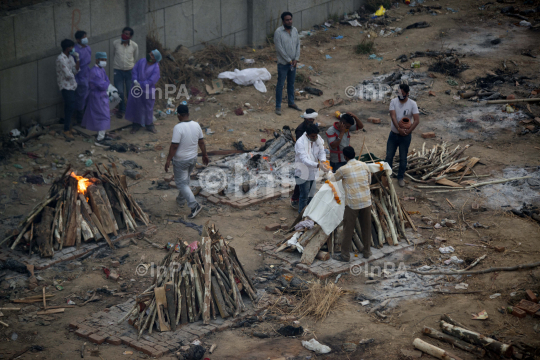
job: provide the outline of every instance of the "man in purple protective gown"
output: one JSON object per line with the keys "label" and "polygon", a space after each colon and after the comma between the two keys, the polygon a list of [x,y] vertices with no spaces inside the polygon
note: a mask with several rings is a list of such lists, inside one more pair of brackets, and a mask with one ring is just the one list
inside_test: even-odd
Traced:
{"label": "man in purple protective gown", "polygon": [[110,82],[105,70],[107,63],[107,56],[105,52],[97,52],[95,56],[96,60],[96,65],[90,70],[89,77],[89,94],[85,113],[82,122],[82,126],[89,130],[98,132],[97,141],[100,142],[105,140],[105,133],[110,127],[110,116],[109,97],[107,92]]}
{"label": "man in purple protective gown", "polygon": [[78,122],[82,120],[87,100],[89,90],[88,89],[88,77],[90,70],[89,66],[91,62],[92,54],[91,48],[88,45],[87,32],[80,30],[75,33],[75,38],[77,43],[74,50],[80,55],[80,71],[74,76],[77,83],[77,88],[75,92],[76,99],[75,108]]}
{"label": "man in purple protective gown", "polygon": [[133,123],[131,134],[136,133],[143,125],[149,131],[153,133],[157,133],[153,121],[153,109],[155,101],[155,86],[160,77],[160,68],[158,62],[163,58],[158,50],[153,50],[147,54],[146,59],[140,59],[135,65],[132,71],[132,78],[133,86],[130,92],[125,115],[125,119]]}

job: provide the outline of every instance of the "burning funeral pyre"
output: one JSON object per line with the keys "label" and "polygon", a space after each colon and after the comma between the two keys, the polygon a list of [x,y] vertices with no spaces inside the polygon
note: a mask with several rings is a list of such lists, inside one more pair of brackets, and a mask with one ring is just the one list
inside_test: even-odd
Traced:
{"label": "burning funeral pyre", "polygon": [[149,218],[129,193],[125,175],[119,175],[116,166],[112,163],[112,172],[106,168],[103,172],[97,167],[95,172],[87,171],[83,176],[79,176],[69,167],[60,178],[56,180],[51,187],[47,196],[19,223],[18,228],[10,237],[16,239],[10,244],[11,249],[23,248],[30,252],[36,247],[42,257],[54,257],[54,252],[69,246],[79,246],[82,241],[86,242],[92,240],[99,241],[103,239],[108,243],[110,247],[114,248],[109,235],[118,235],[118,231],[124,228],[135,231],[137,227],[137,220],[145,225],[149,225]]}

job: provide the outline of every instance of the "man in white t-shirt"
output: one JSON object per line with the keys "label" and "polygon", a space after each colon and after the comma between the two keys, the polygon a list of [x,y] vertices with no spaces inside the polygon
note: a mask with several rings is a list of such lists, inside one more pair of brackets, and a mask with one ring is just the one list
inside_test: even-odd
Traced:
{"label": "man in white t-shirt", "polygon": [[179,105],[177,111],[179,122],[174,128],[171,145],[165,166],[165,170],[167,173],[172,159],[173,165],[173,169],[175,182],[179,191],[179,196],[175,199],[181,208],[186,200],[191,210],[191,214],[187,218],[194,219],[202,209],[202,205],[197,202],[189,186],[190,175],[196,164],[198,147],[201,147],[203,164],[208,165],[209,160],[204,142],[202,129],[199,124],[193,121],[189,120],[189,108],[185,105]]}
{"label": "man in white t-shirt", "polygon": [[[412,137],[411,134],[419,123],[419,111],[416,102],[408,98],[410,90],[408,84],[400,84],[398,91],[398,97],[392,100],[389,107],[391,119],[391,131],[387,143],[386,162],[392,167],[394,156],[399,147],[400,163],[397,177],[400,187],[405,187],[404,177],[407,165],[407,156]],[[409,119],[409,121],[401,121],[405,118]]]}

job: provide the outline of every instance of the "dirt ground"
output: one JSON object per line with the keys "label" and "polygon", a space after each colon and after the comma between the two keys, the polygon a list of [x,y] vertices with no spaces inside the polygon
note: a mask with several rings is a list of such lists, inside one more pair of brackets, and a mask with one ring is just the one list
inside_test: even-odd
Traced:
{"label": "dirt ground", "polygon": [[[495,3],[480,11],[483,1],[426,1],[424,5],[441,5],[442,9],[436,17],[424,12],[414,15],[406,13],[411,9],[403,4],[386,14],[398,19],[387,26],[404,28],[415,22],[426,21],[432,24],[429,28],[405,30],[402,35],[375,38],[375,53],[384,59],[379,61],[355,53],[354,48],[366,35],[366,29],[340,25],[328,33],[343,35],[344,39],[317,42],[304,37],[300,62],[306,66],[299,71],[322,83],[323,96],[297,101],[299,108],[313,108],[319,111],[318,122],[325,126],[332,125],[334,110],[351,111],[359,115],[367,131],[351,135],[351,145],[359,150],[364,142],[367,150],[384,159],[390,124],[387,102],[347,101],[337,108],[323,109],[323,100],[339,96],[346,99],[345,88],[371,78],[373,73],[387,73],[411,64],[392,61],[399,56],[413,52],[453,48],[468,55],[460,60],[471,67],[454,79],[459,86],[450,86],[445,75],[437,73],[431,90],[436,96],[428,96],[427,90],[417,98],[418,105],[429,114],[420,116],[421,123],[413,134],[411,149],[447,141],[455,146],[473,145],[465,154],[482,159],[475,169],[478,174],[500,175],[505,168],[512,166],[534,170],[540,166],[540,133],[520,135],[523,128],[516,120],[506,120],[505,126],[486,131],[473,127],[450,126],[463,116],[479,122],[482,114],[503,114],[499,105],[488,107],[452,98],[459,90],[477,77],[507,66],[540,87],[538,76],[540,59],[520,55],[525,49],[540,57],[540,35],[526,28],[515,26],[520,20],[500,14],[499,9],[507,4]],[[524,298],[526,289],[540,293],[540,268],[525,271],[500,272],[447,280],[467,283],[471,294],[447,295],[428,293],[419,298],[400,297],[383,320],[367,312],[354,298],[355,293],[367,293],[373,285],[365,285],[365,276],[343,275],[337,283],[346,291],[339,307],[321,322],[306,317],[299,321],[309,335],[301,340],[316,339],[332,348],[331,354],[318,355],[303,348],[299,338],[286,338],[276,334],[278,323],[257,323],[250,328],[232,329],[203,339],[205,344],[217,344],[216,352],[204,356],[210,359],[399,359],[401,349],[413,349],[412,341],[420,335],[424,325],[437,328],[440,315],[446,313],[471,328],[502,341],[539,347],[540,319],[528,316],[522,319],[497,311]],[[53,154],[63,158],[82,173],[86,169],[79,156],[90,150],[93,162],[107,164],[131,160],[142,166],[143,179],[129,181],[130,190],[158,227],[158,234],[150,240],[163,245],[179,238],[188,242],[200,239],[197,232],[179,223],[167,222],[189,214],[187,207],[179,209],[174,201],[177,190],[156,190],[157,181],[165,178],[164,163],[176,119],[173,115],[157,120],[158,135],[142,131],[132,136],[127,128],[117,132],[125,142],[139,146],[142,151],[121,153],[107,151],[78,135],[73,143],[65,142],[61,136],[48,134],[27,143],[24,150],[46,155],[38,164],[19,151],[1,163],[0,192],[0,215],[3,233],[14,227],[48,191],[49,186],[21,183],[20,178],[37,166],[54,162]],[[99,294],[100,300],[80,306],[95,288],[117,289],[126,282],[126,291],[133,294],[146,288],[152,279],[136,276],[135,269],[142,259],[146,262],[159,261],[165,253],[139,239],[137,244],[79,262],[57,266],[36,273],[43,278],[36,292],[44,285],[56,296],[49,304],[60,305],[71,299],[78,305],[61,314],[25,321],[18,318],[33,309],[26,308],[20,313],[6,310],[0,320],[10,325],[0,330],[0,359],[9,359],[18,351],[32,345],[43,346],[43,351],[28,351],[19,359],[76,359],[83,343],[67,326],[71,319],[87,317],[100,310],[125,301],[124,297]],[[540,225],[490,206],[483,212],[471,212],[470,203],[489,204],[483,192],[456,192],[430,195],[408,183],[406,188],[396,187],[399,197],[415,197],[403,203],[407,210],[420,212],[412,219],[421,226],[420,215],[457,220],[461,212],[470,224],[478,222],[490,228],[467,229],[461,221],[455,229],[419,230],[427,244],[402,253],[395,259],[415,266],[443,264],[435,237],[446,239],[445,245],[456,249],[455,255],[469,263],[482,255],[488,255],[475,269],[530,263],[539,260]],[[284,107],[282,116],[274,115],[276,74],[276,63],[257,61],[254,66],[267,68],[272,75],[266,94],[225,81],[234,91],[215,96],[218,102],[191,106],[191,117],[215,133],[205,137],[208,151],[232,149],[232,143],[241,140],[247,148],[253,149],[272,136],[266,129],[280,129],[285,125],[295,127],[302,122],[299,112]],[[275,222],[284,217],[289,224],[296,216],[287,199],[279,199],[243,210],[213,205],[200,198],[205,208],[193,222],[200,225],[211,219],[224,236],[232,236],[232,243],[250,276],[263,265],[279,265],[276,259],[264,257],[253,249],[259,243],[273,240],[273,234],[264,230],[265,224]],[[9,299],[17,292],[19,297],[33,295],[27,289],[26,276],[9,272],[0,284],[0,307],[13,306]],[[123,355],[124,351],[133,349],[122,346],[103,345],[98,348],[101,359],[130,359],[147,358],[145,354]],[[130,255],[119,269],[122,279],[117,283],[107,280],[100,267],[126,254]],[[521,84],[504,84],[498,87],[503,95],[515,94],[518,99],[531,93]],[[427,341],[466,359],[473,359],[473,355],[431,338]],[[350,353],[342,352],[343,342],[358,342],[364,339],[376,340]],[[255,110],[236,117],[234,109],[248,102]],[[262,329],[276,335],[266,339],[254,338],[251,333]],[[43,170],[43,178],[53,179],[63,171],[48,169]],[[472,320],[472,315],[484,310],[490,315],[487,320]],[[540,205],[540,195],[537,191],[536,198],[521,198],[516,200]],[[431,59],[419,58],[421,66],[417,71],[426,72]],[[424,140],[419,134],[435,130],[437,138]],[[370,116],[382,118],[378,126],[364,121]],[[531,104],[528,111],[540,117],[540,106]],[[512,5],[525,9],[538,7],[518,1]],[[296,269],[294,274],[308,280],[314,279]],[[230,110],[226,117],[215,117],[223,109]],[[491,246],[504,246],[504,253],[495,252]],[[272,47],[255,51],[273,55]],[[53,285],[56,280],[65,288],[59,292]],[[253,51],[246,48],[244,57],[253,57]],[[501,38],[500,45],[491,45],[490,40]],[[502,296],[489,299],[496,292]],[[448,6],[458,13],[447,11]]]}

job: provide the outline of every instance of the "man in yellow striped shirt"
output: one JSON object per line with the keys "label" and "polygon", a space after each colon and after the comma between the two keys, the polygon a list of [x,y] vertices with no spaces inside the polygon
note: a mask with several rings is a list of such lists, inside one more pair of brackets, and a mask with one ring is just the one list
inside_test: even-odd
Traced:
{"label": "man in yellow striped shirt", "polygon": [[352,247],[352,239],[357,218],[359,219],[363,246],[363,254],[365,259],[371,257],[371,196],[370,191],[371,175],[369,169],[365,163],[355,159],[355,150],[350,145],[343,149],[343,155],[347,164],[339,168],[334,175],[335,182],[341,180],[345,192],[344,201],[345,209],[343,227],[343,236],[340,255],[335,255],[334,258],[339,261],[350,262],[350,254]]}

